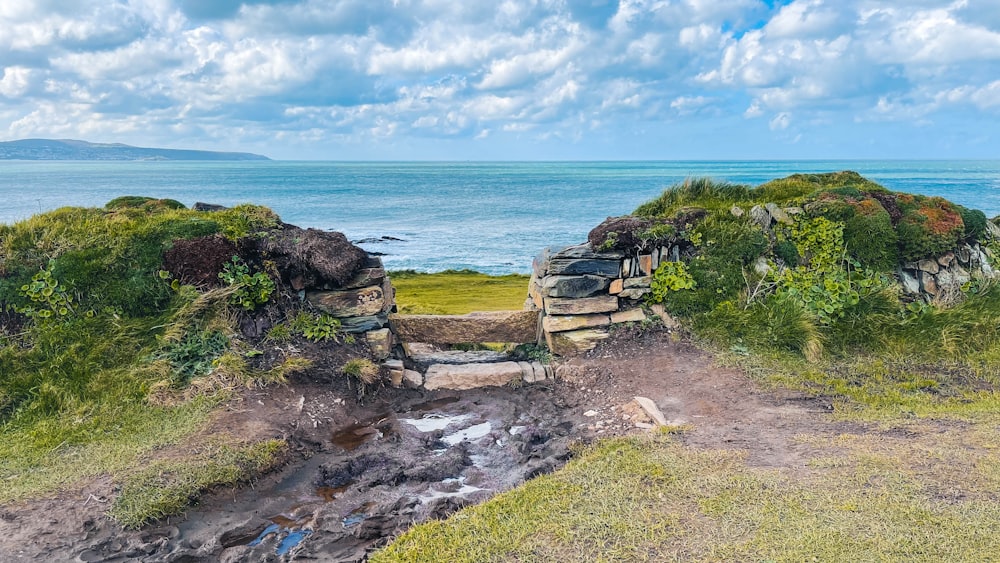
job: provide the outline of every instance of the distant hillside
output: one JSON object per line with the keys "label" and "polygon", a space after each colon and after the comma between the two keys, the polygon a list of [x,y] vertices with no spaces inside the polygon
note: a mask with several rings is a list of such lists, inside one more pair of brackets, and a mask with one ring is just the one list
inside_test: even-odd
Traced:
{"label": "distant hillside", "polygon": [[106,144],[74,140],[25,139],[0,143],[0,160],[88,160],[111,161],[162,160],[236,161],[260,160],[271,160],[266,156],[250,153],[165,149],[136,147],[118,143]]}

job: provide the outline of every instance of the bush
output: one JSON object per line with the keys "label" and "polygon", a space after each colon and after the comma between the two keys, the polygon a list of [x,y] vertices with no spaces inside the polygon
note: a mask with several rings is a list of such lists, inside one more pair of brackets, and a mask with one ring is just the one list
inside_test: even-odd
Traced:
{"label": "bush", "polygon": [[900,221],[896,228],[898,237],[901,259],[905,261],[914,261],[927,258],[935,258],[956,247],[965,235],[965,227],[962,217],[955,205],[939,197],[926,197],[900,193],[897,198],[902,214]]}
{"label": "bush", "polygon": [[964,227],[964,238],[967,240],[980,240],[986,231],[986,226],[987,219],[983,211],[970,209],[956,204],[956,207],[962,219]]}

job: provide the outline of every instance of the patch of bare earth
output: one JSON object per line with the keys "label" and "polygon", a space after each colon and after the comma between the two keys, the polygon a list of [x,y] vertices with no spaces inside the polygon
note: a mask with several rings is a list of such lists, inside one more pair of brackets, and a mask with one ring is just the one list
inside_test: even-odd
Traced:
{"label": "patch of bare earth", "polygon": [[198,439],[226,436],[245,442],[282,437],[292,446],[288,464],[246,488],[213,491],[187,514],[137,531],[124,530],[103,515],[114,492],[112,482],[104,478],[53,498],[7,506],[0,511],[0,559],[7,561],[270,561],[300,559],[356,562],[417,521],[444,517],[465,505],[482,501],[533,476],[559,468],[569,457],[571,443],[643,431],[649,420],[632,402],[635,396],[649,397],[671,423],[691,425],[679,438],[692,447],[746,450],[749,465],[800,472],[819,446],[801,436],[834,436],[864,431],[859,425],[831,421],[829,403],[792,393],[761,391],[737,370],[717,367],[706,353],[664,331],[641,332],[624,329],[586,355],[563,360],[561,381],[510,388],[428,392],[384,388],[358,402],[357,389],[321,366],[287,385],[245,391],[217,415]]}

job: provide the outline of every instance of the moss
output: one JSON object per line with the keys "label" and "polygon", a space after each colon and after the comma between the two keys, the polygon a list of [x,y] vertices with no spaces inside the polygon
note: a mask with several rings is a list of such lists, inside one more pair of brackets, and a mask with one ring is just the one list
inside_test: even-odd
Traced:
{"label": "moss", "polygon": [[906,261],[912,261],[928,258],[933,258],[955,248],[965,235],[965,226],[961,215],[955,205],[939,197],[927,197],[908,194],[899,194],[896,198],[903,216],[896,228],[899,244],[901,258]]}
{"label": "moss", "polygon": [[964,227],[964,238],[967,240],[980,240],[986,231],[987,221],[985,214],[979,210],[969,209],[963,206],[955,205],[961,216]]}

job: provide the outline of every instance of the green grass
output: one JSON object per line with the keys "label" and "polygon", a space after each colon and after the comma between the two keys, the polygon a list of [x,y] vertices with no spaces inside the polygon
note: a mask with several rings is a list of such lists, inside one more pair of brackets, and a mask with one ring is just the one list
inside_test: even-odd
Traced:
{"label": "green grass", "polygon": [[405,271],[389,272],[396,294],[396,302],[400,313],[413,314],[440,314],[455,315],[478,311],[517,310],[523,309],[528,289],[528,276],[514,274],[501,276],[491,276],[468,270],[450,271],[428,274]]}
{"label": "green grass", "polygon": [[127,474],[123,480],[121,491],[110,508],[109,514],[126,527],[139,529],[143,524],[183,512],[203,492],[213,487],[231,486],[248,481],[273,467],[279,461],[286,446],[285,441],[276,439],[240,447],[217,445],[202,448],[196,455],[176,460],[162,460]]}
{"label": "green grass", "polygon": [[[34,316],[0,328],[0,503],[51,493],[97,475],[124,471],[156,448],[175,443],[199,428],[227,393],[224,385],[164,403],[152,402],[150,393],[179,388],[213,368],[212,360],[233,346],[231,320],[221,300],[185,286],[175,290],[158,274],[164,251],[174,240],[220,233],[235,239],[277,225],[277,217],[266,208],[244,205],[225,211],[205,213],[184,209],[173,201],[123,197],[103,209],[63,208],[10,225],[0,225],[0,310],[30,311],[68,309],[49,318]],[[71,312],[63,299],[46,301],[45,291],[25,291],[22,287],[44,268],[60,294],[72,300]]]}
{"label": "green grass", "polygon": [[[426,523],[410,530],[371,559],[374,563],[431,561],[472,562],[511,561],[977,561],[1000,548],[1000,538],[993,532],[1000,523],[1000,506],[995,501],[999,465],[983,452],[964,454],[965,444],[930,442],[911,454],[900,441],[844,437],[838,443],[848,454],[815,461],[809,476],[793,479],[779,472],[747,468],[740,454],[726,451],[699,451],[683,447],[666,436],[608,439],[583,451],[561,471],[531,481],[484,504],[463,510],[449,520]],[[941,500],[948,477],[972,468],[967,498]],[[997,446],[995,437],[986,446]]]}

